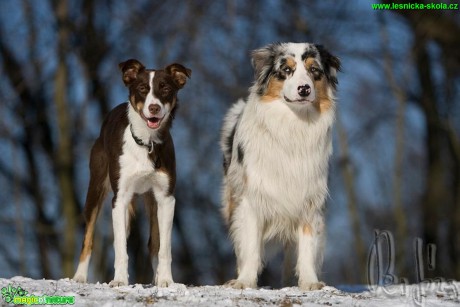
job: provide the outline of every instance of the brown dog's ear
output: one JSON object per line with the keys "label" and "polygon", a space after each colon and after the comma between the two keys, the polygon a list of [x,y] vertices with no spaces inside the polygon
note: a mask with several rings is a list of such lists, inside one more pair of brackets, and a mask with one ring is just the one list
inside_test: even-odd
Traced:
{"label": "brown dog's ear", "polygon": [[126,61],[119,64],[119,68],[122,72],[122,78],[125,85],[126,86],[127,86],[132,83],[136,79],[138,74],[141,70],[145,69],[144,65],[137,60],[135,59],[130,59]]}
{"label": "brown dog's ear", "polygon": [[192,71],[189,69],[180,64],[176,63],[169,65],[165,68],[165,72],[173,77],[174,80],[179,89],[181,88],[185,85],[187,77],[190,78],[191,76]]}

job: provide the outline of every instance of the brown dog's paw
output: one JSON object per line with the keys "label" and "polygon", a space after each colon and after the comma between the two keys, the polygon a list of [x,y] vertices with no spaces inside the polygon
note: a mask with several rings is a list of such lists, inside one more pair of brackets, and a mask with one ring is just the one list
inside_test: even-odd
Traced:
{"label": "brown dog's paw", "polygon": [[87,280],[86,276],[78,275],[77,274],[71,279],[74,281],[80,283],[86,283],[87,281]]}
{"label": "brown dog's paw", "polygon": [[123,281],[112,280],[109,284],[110,287],[116,287],[123,286],[127,286],[128,284],[127,282]]}
{"label": "brown dog's paw", "polygon": [[156,282],[156,286],[159,287],[168,287],[174,284],[174,283],[172,279],[160,279]]}

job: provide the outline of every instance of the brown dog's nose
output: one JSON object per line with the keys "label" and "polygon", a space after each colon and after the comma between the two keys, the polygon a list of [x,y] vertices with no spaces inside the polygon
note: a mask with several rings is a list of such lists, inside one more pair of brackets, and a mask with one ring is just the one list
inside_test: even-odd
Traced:
{"label": "brown dog's nose", "polygon": [[148,108],[150,113],[153,115],[155,115],[160,112],[161,108],[158,104],[150,104]]}

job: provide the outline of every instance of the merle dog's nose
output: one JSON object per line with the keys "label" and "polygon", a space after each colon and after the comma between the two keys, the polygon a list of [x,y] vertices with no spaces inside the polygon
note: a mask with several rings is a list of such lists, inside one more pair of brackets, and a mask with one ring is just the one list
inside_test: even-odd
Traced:
{"label": "merle dog's nose", "polygon": [[303,97],[307,97],[311,92],[311,88],[310,85],[306,84],[304,85],[302,85],[298,87],[298,92],[299,96]]}
{"label": "merle dog's nose", "polygon": [[160,112],[161,108],[158,104],[150,104],[148,108],[150,113],[153,115],[155,115]]}

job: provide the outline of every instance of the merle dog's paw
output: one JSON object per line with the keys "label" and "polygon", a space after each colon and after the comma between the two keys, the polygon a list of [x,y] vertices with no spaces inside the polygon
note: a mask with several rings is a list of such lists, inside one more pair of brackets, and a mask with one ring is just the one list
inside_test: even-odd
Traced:
{"label": "merle dog's paw", "polygon": [[225,287],[230,287],[236,289],[257,288],[256,282],[253,282],[236,279],[233,279],[224,284]]}
{"label": "merle dog's paw", "polygon": [[325,285],[325,284],[326,283],[318,281],[320,282],[299,282],[299,288],[303,291],[307,291],[318,290],[322,289]]}

